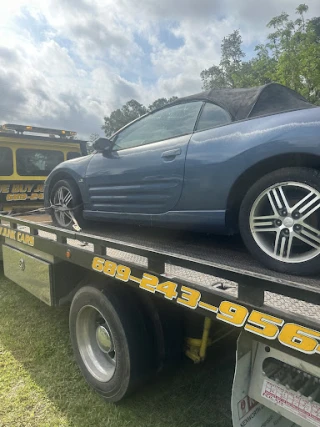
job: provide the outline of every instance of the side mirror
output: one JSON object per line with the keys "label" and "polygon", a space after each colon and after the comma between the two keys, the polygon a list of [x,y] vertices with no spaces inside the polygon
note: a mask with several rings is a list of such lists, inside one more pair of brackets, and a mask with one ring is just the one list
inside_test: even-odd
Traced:
{"label": "side mirror", "polygon": [[102,138],[97,139],[93,144],[93,147],[96,151],[101,152],[110,152],[113,146],[113,145],[112,141],[106,138],[100,137]]}

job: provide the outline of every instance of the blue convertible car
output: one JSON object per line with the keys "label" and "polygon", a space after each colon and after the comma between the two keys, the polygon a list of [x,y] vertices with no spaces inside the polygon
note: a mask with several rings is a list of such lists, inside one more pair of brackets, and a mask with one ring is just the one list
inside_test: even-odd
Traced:
{"label": "blue convertible car", "polygon": [[94,154],[59,164],[48,177],[45,188],[45,202],[55,224],[61,227],[71,227],[76,221],[90,220],[131,222],[154,226],[175,227],[209,232],[231,234],[240,232],[247,247],[261,262],[275,270],[295,274],[316,274],[320,272],[320,108],[309,103],[297,93],[281,85],[272,83],[261,87],[246,89],[228,89],[212,90],[180,99],[170,105],[141,117],[116,133],[110,140],[102,138],[96,142]]}

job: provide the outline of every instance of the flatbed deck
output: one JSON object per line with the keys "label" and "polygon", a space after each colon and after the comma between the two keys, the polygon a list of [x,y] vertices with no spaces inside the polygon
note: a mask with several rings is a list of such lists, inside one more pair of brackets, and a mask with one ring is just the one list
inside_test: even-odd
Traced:
{"label": "flatbed deck", "polygon": [[[249,300],[253,305],[260,306],[264,304],[279,310],[283,310],[310,318],[314,321],[320,319],[320,276],[310,277],[293,276],[272,271],[259,264],[247,251],[239,237],[220,236],[163,229],[105,223],[93,223],[79,233],[67,231],[68,235],[73,235],[73,239],[67,238],[68,245],[79,247],[84,251],[95,252],[94,246],[98,243],[107,248],[105,252],[108,256],[126,261],[140,267],[147,267],[149,257],[153,254],[165,264],[165,275],[183,280],[189,283],[194,283],[201,288],[220,291],[226,294],[240,299]],[[58,229],[51,225],[50,217],[46,215],[29,215],[15,218],[20,222],[20,227],[28,226],[32,223],[39,227],[39,236],[50,238],[48,231]],[[56,239],[53,234],[51,238]]]}
{"label": "flatbed deck", "polygon": [[[276,283],[286,284],[320,292],[320,275],[309,277],[296,276],[279,273],[266,268],[263,266],[248,253],[241,240],[238,236],[222,236],[210,234],[187,232],[175,230],[106,223],[95,223],[82,230],[82,235],[90,236],[100,238],[105,241],[115,241],[134,246],[148,249],[158,253],[166,254],[187,259],[204,262],[210,265],[220,267],[226,270],[230,270],[230,275],[233,272],[240,272],[247,276],[258,277]],[[16,218],[42,224],[51,225],[50,217],[46,215],[30,215]]]}

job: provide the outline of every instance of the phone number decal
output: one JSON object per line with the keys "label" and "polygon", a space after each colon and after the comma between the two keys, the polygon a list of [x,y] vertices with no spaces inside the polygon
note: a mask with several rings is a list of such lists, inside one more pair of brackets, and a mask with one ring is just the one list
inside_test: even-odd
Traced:
{"label": "phone number decal", "polygon": [[174,301],[180,305],[193,310],[200,308],[215,314],[218,320],[240,328],[269,340],[278,340],[281,344],[306,354],[320,353],[320,332],[292,323],[286,323],[283,319],[272,316],[256,310],[250,311],[245,307],[230,301],[222,301],[218,308],[202,300],[201,292],[195,289],[169,281],[159,282],[159,278],[149,273],[143,273],[142,278],[133,276],[129,267],[98,257],[94,257],[92,263],[92,269],[107,276],[116,278],[118,280],[125,282],[131,281],[137,283],[141,289],[152,294],[162,294],[165,299]]}

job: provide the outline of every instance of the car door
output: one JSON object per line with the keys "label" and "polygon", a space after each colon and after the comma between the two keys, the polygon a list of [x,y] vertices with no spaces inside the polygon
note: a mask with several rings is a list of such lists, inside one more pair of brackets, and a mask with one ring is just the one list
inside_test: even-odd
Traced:
{"label": "car door", "polygon": [[90,209],[97,211],[131,213],[162,213],[173,209],[180,197],[182,189],[187,148],[202,104],[199,100],[167,107],[150,114],[133,123],[121,131],[116,137],[113,149],[110,153],[96,153],[89,164],[86,173],[85,182],[89,199]]}

